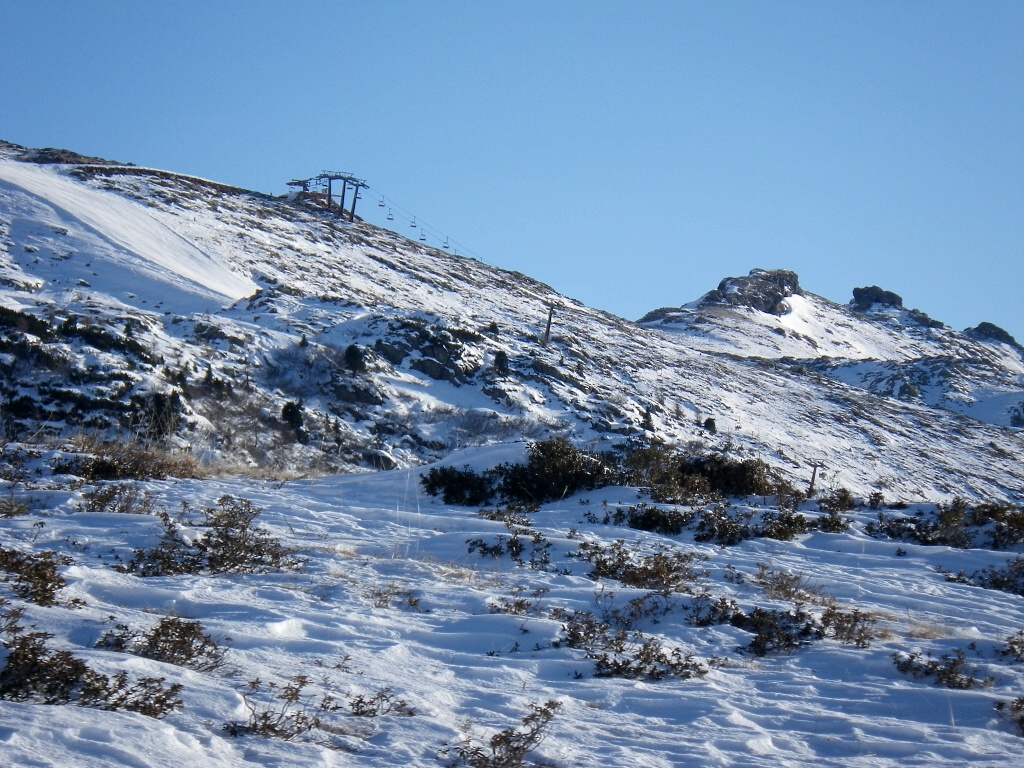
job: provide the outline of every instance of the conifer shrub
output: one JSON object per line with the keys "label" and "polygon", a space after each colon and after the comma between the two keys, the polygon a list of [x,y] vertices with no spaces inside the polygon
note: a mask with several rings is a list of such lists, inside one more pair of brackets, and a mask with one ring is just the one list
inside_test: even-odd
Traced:
{"label": "conifer shrub", "polygon": [[499,497],[509,504],[536,505],[607,484],[613,480],[614,474],[601,458],[580,450],[563,438],[553,438],[548,440],[530,443],[527,447],[527,460],[525,464],[503,464],[479,473],[471,468],[435,467],[420,477],[420,483],[426,493],[433,496],[441,495],[445,503],[473,506],[490,504],[495,497]]}
{"label": "conifer shrub", "polygon": [[767,463],[759,459],[735,460],[719,454],[713,454],[707,456],[683,459],[678,470],[681,477],[694,476],[704,478],[712,491],[727,496],[771,495],[776,490],[777,480]]}
{"label": "conifer shrub", "polygon": [[947,580],[973,584],[984,588],[997,590],[1024,596],[1024,558],[1019,557],[1006,563],[1004,567],[989,566],[979,570],[968,576],[962,571],[955,575],[947,575]]}
{"label": "conifer shrub", "polygon": [[1024,697],[1019,697],[1010,702],[999,701],[994,705],[997,712],[1008,718],[1017,725],[1019,733],[1024,737]]}
{"label": "conifer shrub", "polygon": [[15,594],[22,599],[44,606],[57,605],[57,593],[68,584],[58,570],[58,566],[70,564],[71,560],[52,551],[46,551],[33,554],[23,553],[17,550],[0,548],[0,569],[6,572],[5,581],[10,581]]}
{"label": "conifer shrub", "polygon": [[358,374],[367,371],[366,354],[363,348],[355,344],[350,344],[345,350],[343,354],[344,363],[347,369],[353,374]]}
{"label": "conifer shrub", "polygon": [[1009,504],[999,503],[983,503],[975,506],[968,514],[968,525],[983,527],[990,547],[994,549],[1006,549],[1024,542],[1024,507],[1015,507]]}
{"label": "conifer shrub", "polygon": [[1024,663],[1024,629],[1007,638],[1005,646],[996,652],[1000,655],[1018,663]]}
{"label": "conifer shrub", "polygon": [[773,653],[790,653],[824,636],[824,632],[820,624],[813,615],[799,606],[786,610],[755,607],[752,612],[739,614],[730,621],[732,625],[753,633],[754,637],[746,647],[747,651],[757,656],[763,656]]}
{"label": "conifer shrub", "polygon": [[664,535],[675,536],[680,534],[693,518],[693,513],[684,513],[674,509],[664,509],[641,502],[637,505],[629,507],[626,513],[625,522],[630,528],[652,532]]}
{"label": "conifer shrub", "polygon": [[491,503],[495,495],[498,478],[491,472],[478,472],[467,466],[461,469],[449,466],[433,467],[420,478],[421,485],[427,494],[433,496],[441,496],[445,504],[464,506],[483,506]]}
{"label": "conifer shrub", "polygon": [[494,355],[493,362],[493,368],[495,373],[500,376],[508,376],[510,373],[510,366],[508,354],[503,350],[497,350]]}
{"label": "conifer shrub", "polygon": [[837,487],[818,499],[817,503],[819,508],[823,511],[831,513],[838,513],[851,510],[856,507],[856,501],[850,491],[844,487]]}
{"label": "conifer shrub", "polygon": [[592,489],[613,482],[613,473],[600,458],[580,450],[564,438],[553,438],[548,440],[530,443],[527,448],[527,460],[525,464],[508,464],[499,466],[496,470],[500,479],[500,493],[507,501],[527,504],[538,504],[570,496],[582,490]]}
{"label": "conifer shrub", "polygon": [[699,542],[712,542],[720,546],[733,546],[745,540],[756,536],[756,529],[751,523],[754,513],[749,511],[737,510],[735,514],[730,514],[729,509],[723,504],[719,504],[704,510],[698,515],[694,538]]}
{"label": "conifer shrub", "polygon": [[944,687],[960,690],[966,690],[978,687],[991,687],[993,680],[989,678],[979,678],[975,676],[977,671],[968,665],[963,650],[957,648],[952,655],[944,654],[938,659],[933,658],[930,653],[923,655],[918,651],[910,652],[896,652],[891,656],[898,671],[916,678],[934,678],[935,683]]}
{"label": "conifer shrub", "polygon": [[67,651],[51,651],[44,642],[52,636],[43,632],[25,633],[17,632],[12,639],[4,642],[9,652],[0,673],[0,699],[48,704],[73,704],[101,709],[129,711],[160,719],[181,706],[180,684],[164,685],[164,678],[144,677],[132,683],[124,671],[110,677],[93,669]]}
{"label": "conifer shrub", "polygon": [[[298,567],[299,560],[264,528],[255,523],[261,511],[248,500],[225,495],[218,499],[215,506],[199,510],[200,517],[195,520],[186,517],[194,511],[185,504],[177,519],[164,512],[159,513],[163,531],[160,542],[154,548],[136,550],[132,559],[118,570],[144,576],[162,576],[179,574],[245,572]],[[185,528],[200,529],[187,532]]]}
{"label": "conifer shrub", "polygon": [[599,543],[583,542],[573,556],[590,563],[593,567],[588,576],[593,579],[614,579],[628,586],[645,589],[691,593],[707,578],[707,571],[701,567],[708,557],[698,552],[688,552],[664,546],[656,546],[650,554],[644,554],[637,547],[629,548],[623,540],[618,540],[605,547]]}
{"label": "conifer shrub", "polygon": [[173,617],[164,617],[146,634],[135,632],[122,624],[104,634],[96,644],[98,648],[127,653],[205,672],[214,670],[222,665],[225,653],[224,649],[206,633],[200,623]]}
{"label": "conifer shrub", "polygon": [[840,610],[836,605],[829,605],[822,614],[820,621],[826,636],[830,636],[842,643],[853,645],[860,648],[868,648],[873,640],[878,636],[874,627],[877,622],[877,617],[856,609],[847,612]]}
{"label": "conifer shrub", "polygon": [[30,506],[26,503],[15,499],[12,491],[10,495],[0,499],[0,518],[7,518],[19,516],[27,513]]}

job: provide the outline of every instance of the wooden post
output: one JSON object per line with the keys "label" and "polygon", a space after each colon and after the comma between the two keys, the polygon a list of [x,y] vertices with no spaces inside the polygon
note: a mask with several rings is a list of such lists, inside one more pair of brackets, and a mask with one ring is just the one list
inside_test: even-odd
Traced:
{"label": "wooden post", "polygon": [[547,320],[546,328],[543,340],[543,346],[547,346],[549,342],[552,323],[554,313],[555,309],[554,305],[549,305],[549,312]]}
{"label": "wooden post", "polygon": [[359,193],[360,185],[356,184],[354,189],[354,193],[350,212],[349,219],[350,222],[354,222],[354,218],[356,205],[356,201],[359,197]]}
{"label": "wooden post", "polygon": [[339,209],[339,217],[344,218],[345,210],[345,199],[347,194],[347,190],[348,180],[343,178],[343,185]]}
{"label": "wooden post", "polygon": [[819,468],[823,469],[825,465],[819,462],[815,462],[812,466],[812,475],[807,492],[807,498],[813,498],[815,493],[815,486],[817,473]]}

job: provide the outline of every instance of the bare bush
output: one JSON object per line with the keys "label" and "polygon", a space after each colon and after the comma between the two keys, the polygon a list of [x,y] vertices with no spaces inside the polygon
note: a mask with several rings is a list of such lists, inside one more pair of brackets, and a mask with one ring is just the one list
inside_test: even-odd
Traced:
{"label": "bare bush", "polygon": [[78,506],[79,511],[92,513],[97,512],[107,513],[148,515],[154,514],[157,509],[157,505],[152,495],[141,488],[137,484],[115,483],[97,487],[82,494],[82,501]]}
{"label": "bare bush", "polygon": [[250,715],[246,722],[226,722],[221,729],[230,736],[254,735],[269,738],[277,738],[287,741],[322,726],[324,714],[340,710],[340,705],[331,695],[324,695],[319,698],[304,692],[310,681],[306,675],[297,675],[284,685],[279,686],[273,682],[264,683],[257,678],[248,682],[246,689],[242,692],[243,702]]}
{"label": "bare bush", "polygon": [[456,758],[453,765],[464,765],[470,768],[521,768],[526,765],[527,755],[539,747],[545,736],[545,730],[562,706],[559,701],[550,700],[542,704],[530,704],[528,713],[522,718],[520,728],[511,727],[494,734],[482,745],[469,737],[452,749]]}

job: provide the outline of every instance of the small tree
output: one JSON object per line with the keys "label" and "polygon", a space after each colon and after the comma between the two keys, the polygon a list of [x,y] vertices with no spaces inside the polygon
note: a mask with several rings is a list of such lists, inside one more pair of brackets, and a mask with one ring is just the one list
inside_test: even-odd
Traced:
{"label": "small tree", "polygon": [[503,350],[498,350],[494,355],[494,370],[498,375],[505,376],[510,373],[509,360],[507,353]]}
{"label": "small tree", "polygon": [[364,372],[366,368],[365,352],[362,348],[355,344],[351,344],[345,349],[344,356],[344,362],[349,371],[354,374]]}

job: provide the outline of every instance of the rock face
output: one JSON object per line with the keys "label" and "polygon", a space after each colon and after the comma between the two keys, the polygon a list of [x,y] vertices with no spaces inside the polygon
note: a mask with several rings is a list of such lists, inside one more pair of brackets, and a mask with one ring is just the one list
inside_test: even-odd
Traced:
{"label": "rock face", "polygon": [[803,295],[796,273],[788,270],[774,270],[754,269],[745,277],[729,277],[722,280],[717,289],[709,292],[699,302],[700,306],[718,305],[745,306],[774,315],[780,316],[789,313],[789,306],[784,300],[793,295]]}
{"label": "rock face", "polygon": [[866,311],[876,304],[902,309],[903,305],[902,297],[895,293],[884,290],[877,286],[853,288],[853,299],[850,306],[860,311]]}
{"label": "rock face", "polygon": [[1008,344],[1015,347],[1020,348],[1020,346],[1011,334],[995,324],[988,322],[982,322],[976,327],[966,329],[965,333],[972,336],[985,340],[990,340]]}

